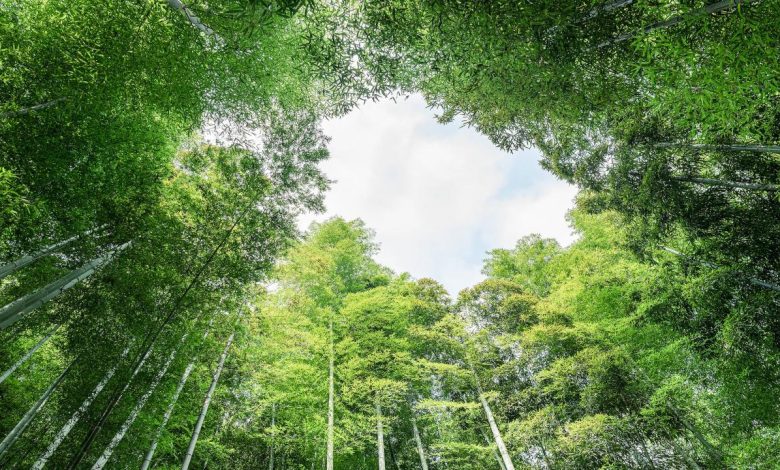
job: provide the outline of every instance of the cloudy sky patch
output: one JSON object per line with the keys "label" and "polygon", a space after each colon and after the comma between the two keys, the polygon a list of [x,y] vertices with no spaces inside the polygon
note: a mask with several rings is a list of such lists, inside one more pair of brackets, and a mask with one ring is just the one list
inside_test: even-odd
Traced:
{"label": "cloudy sky patch", "polygon": [[304,229],[314,220],[320,221],[337,214],[347,219],[362,218],[374,231],[382,249],[376,260],[397,272],[410,272],[415,278],[430,277],[441,281],[452,294],[482,279],[480,272],[486,250],[499,247],[511,247],[519,237],[532,233],[539,233],[568,245],[574,238],[565,220],[565,212],[571,208],[576,191],[572,186],[557,180],[538,166],[539,153],[531,150],[510,155],[497,149],[483,135],[457,124],[440,125],[434,119],[435,111],[426,108],[422,98],[415,96],[405,101],[368,103],[343,118],[325,122],[325,133],[333,138],[330,144],[331,158],[321,166],[323,170],[335,182],[326,198],[327,214],[303,217],[299,223]]}

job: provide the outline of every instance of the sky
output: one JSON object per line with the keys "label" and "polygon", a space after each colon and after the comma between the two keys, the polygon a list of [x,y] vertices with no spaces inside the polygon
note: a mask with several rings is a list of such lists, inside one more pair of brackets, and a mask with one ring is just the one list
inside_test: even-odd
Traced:
{"label": "sky", "polygon": [[324,132],[332,138],[329,146],[331,158],[321,164],[322,171],[334,182],[326,197],[326,213],[303,216],[299,221],[300,228],[306,229],[311,222],[339,216],[349,220],[360,217],[375,233],[381,248],[376,260],[397,273],[408,272],[415,278],[429,277],[438,280],[453,295],[483,279],[481,268],[487,252],[494,248],[511,248],[519,237],[533,233],[556,239],[565,246],[575,239],[564,215],[573,205],[575,187],[558,180],[539,166],[539,152],[533,149],[510,154],[495,148],[486,137],[457,123],[442,125],[435,120],[435,111],[427,108],[421,96],[413,96],[406,100],[370,102],[344,117],[324,122]]}

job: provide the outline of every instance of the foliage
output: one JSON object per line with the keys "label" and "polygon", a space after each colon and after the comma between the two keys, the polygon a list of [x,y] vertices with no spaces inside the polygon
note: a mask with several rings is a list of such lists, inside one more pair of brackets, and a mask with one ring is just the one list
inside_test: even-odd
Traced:
{"label": "foliage", "polygon": [[[5,263],[69,239],[0,280],[1,304],[52,297],[52,283],[105,256],[109,261],[0,332],[0,367],[6,371],[52,331],[52,336],[0,385],[0,434],[5,437],[65,369],[62,382],[0,459],[0,468],[31,467],[46,453],[51,468],[78,468],[95,462],[137,404],[145,404],[108,462],[111,467],[136,467],[155,440],[154,466],[175,467],[182,459],[226,339],[237,334],[192,462],[202,468],[316,468],[324,463],[331,364],[333,374],[335,468],[376,469],[377,423],[382,420],[388,465],[411,469],[424,457],[432,468],[482,469],[499,465],[500,434],[518,468],[772,468],[778,457],[780,254],[778,64],[778,1],[624,1],[547,2],[427,0],[281,0],[155,1],[13,0],[0,3],[0,258]],[[421,93],[443,122],[461,119],[508,152],[533,145],[542,152],[541,166],[582,189],[570,220],[580,239],[568,248],[534,234],[486,255],[483,280],[454,299],[435,281],[395,273],[374,261],[378,246],[364,223],[334,218],[298,233],[296,217],[322,208],[329,182],[318,166],[328,155],[320,120],[347,112],[365,100]],[[159,386],[153,384],[170,357],[171,363]]]}

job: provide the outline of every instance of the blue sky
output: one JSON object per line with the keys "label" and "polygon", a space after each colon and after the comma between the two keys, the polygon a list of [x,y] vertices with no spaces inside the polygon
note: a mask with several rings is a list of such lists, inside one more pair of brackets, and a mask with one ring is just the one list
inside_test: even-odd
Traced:
{"label": "blue sky", "polygon": [[498,150],[483,136],[456,123],[441,125],[434,119],[435,111],[427,109],[421,97],[413,96],[404,101],[368,103],[344,117],[326,122],[323,129],[332,139],[330,144],[331,158],[322,164],[323,171],[335,182],[326,198],[327,213],[302,218],[299,223],[303,229],[312,221],[338,215],[348,219],[361,218],[374,230],[381,250],[376,260],[397,272],[410,272],[415,278],[430,277],[440,281],[453,295],[483,278],[480,272],[485,253],[492,248],[511,247],[519,237],[532,233],[555,238],[565,245],[575,239],[565,220],[565,213],[572,205],[575,189],[539,168],[537,151],[531,150],[510,154]]}

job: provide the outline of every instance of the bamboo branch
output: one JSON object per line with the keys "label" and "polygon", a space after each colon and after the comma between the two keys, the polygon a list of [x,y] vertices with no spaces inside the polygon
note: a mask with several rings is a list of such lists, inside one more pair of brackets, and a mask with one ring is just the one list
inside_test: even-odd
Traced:
{"label": "bamboo branch", "polygon": [[776,191],[780,190],[780,185],[772,184],[749,183],[715,179],[714,178],[690,177],[677,176],[672,178],[679,181],[703,184],[710,186],[719,186],[740,189],[745,189],[755,191]]}
{"label": "bamboo branch", "polygon": [[27,115],[35,111],[36,111],[52,107],[63,101],[67,100],[64,96],[53,100],[25,108],[22,108],[18,110],[0,113],[0,118],[6,118]]}
{"label": "bamboo branch", "polygon": [[221,37],[214,32],[210,27],[203,23],[201,21],[188,7],[179,0],[167,0],[169,7],[184,14],[190,24],[194,27],[202,32],[207,36],[215,38],[218,42],[222,42]]}
{"label": "bamboo branch", "polygon": [[[712,263],[692,258],[678,251],[668,247],[664,246],[660,246],[661,249],[675,255],[680,257],[692,259],[698,263],[704,266],[714,269],[718,268],[718,266]],[[752,284],[761,287],[780,292],[780,286],[752,277],[747,280]]]}
{"label": "bamboo branch", "polygon": [[640,34],[646,34],[655,30],[671,27],[680,23],[689,18],[717,13],[730,8],[756,3],[760,0],[721,0],[716,2],[680,15],[675,16],[667,20],[657,22],[647,26],[639,30],[623,34],[617,37],[599,44],[596,48],[600,48],[626,41]]}
{"label": "bamboo branch", "polygon": [[731,152],[747,151],[761,153],[780,153],[780,146],[772,145],[750,144],[707,144],[685,143],[662,142],[652,145],[656,148],[685,148],[701,150],[718,151],[733,151]]}

